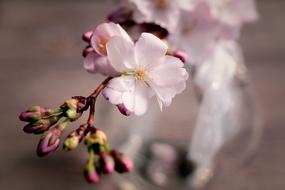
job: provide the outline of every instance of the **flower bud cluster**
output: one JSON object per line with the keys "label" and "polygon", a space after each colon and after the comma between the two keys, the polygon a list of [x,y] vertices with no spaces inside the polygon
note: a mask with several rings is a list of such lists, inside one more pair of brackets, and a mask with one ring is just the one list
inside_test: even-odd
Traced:
{"label": "flower bud cluster", "polygon": [[130,172],[133,168],[133,164],[131,160],[125,155],[116,150],[112,150],[109,145],[105,134],[103,131],[93,128],[92,127],[88,135],[85,139],[85,143],[87,147],[89,155],[84,172],[84,176],[89,183],[96,183],[100,180],[100,175],[110,174],[116,171],[120,173]]}
{"label": "flower bud cluster", "polygon": [[[74,97],[67,100],[59,108],[53,109],[45,108],[38,106],[34,106],[26,111],[21,113],[19,117],[21,121],[29,122],[23,129],[24,132],[31,134],[42,134],[42,135],[38,144],[37,151],[37,155],[41,157],[45,156],[54,151],[59,147],[60,142],[60,138],[64,129],[66,128],[69,123],[76,120],[81,116],[82,112],[88,108],[88,102],[86,98],[82,97]],[[80,132],[81,128],[77,129],[77,133],[81,134],[83,132]],[[69,142],[69,146],[71,146],[73,142]],[[63,121],[59,122],[63,117],[64,119]]]}

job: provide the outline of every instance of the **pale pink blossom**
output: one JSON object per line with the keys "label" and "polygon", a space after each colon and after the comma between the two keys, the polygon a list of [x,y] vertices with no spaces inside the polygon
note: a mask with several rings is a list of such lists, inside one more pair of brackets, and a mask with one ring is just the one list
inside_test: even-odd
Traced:
{"label": "pale pink blossom", "polygon": [[183,67],[184,64],[176,57],[166,55],[168,47],[163,41],[151,34],[144,32],[135,44],[130,43],[124,38],[117,36],[112,37],[106,45],[107,54],[109,62],[117,72],[122,74],[118,77],[111,79],[103,92],[104,97],[113,104],[119,106],[126,116],[132,114],[139,115],[144,114],[147,109],[149,99],[155,94],[161,110],[163,106],[169,106],[174,96],[180,93],[185,89],[186,81],[189,75]]}
{"label": "pale pink blossom", "polygon": [[129,43],[133,43],[132,39],[130,37],[126,31],[118,24],[116,24],[111,22],[109,23],[104,23],[97,26],[93,33],[90,42],[91,40],[91,45],[98,54],[102,56],[106,56],[107,54],[106,45],[107,43],[110,39],[111,38],[115,36],[119,36],[123,38]]}
{"label": "pale pink blossom", "polygon": [[[83,67],[89,72],[94,73],[98,73],[109,76],[115,76],[118,74],[113,68],[110,64],[107,58],[107,54],[106,45],[111,38],[115,36],[118,36],[124,38],[128,43],[133,44],[133,41],[124,29],[122,29],[120,25],[110,22],[111,23],[106,23],[100,24],[90,35],[88,32],[88,36],[90,36],[90,43],[91,47],[88,48],[87,54],[83,62]],[[90,52],[90,49],[92,50],[94,51]]]}
{"label": "pale pink blossom", "polygon": [[258,16],[255,0],[206,0],[209,4],[211,7],[211,11],[214,17],[215,17],[225,23],[231,25],[239,25],[243,23],[244,22],[249,22],[257,20]]}
{"label": "pale pink blossom", "polygon": [[170,44],[175,48],[184,50],[188,55],[188,61],[195,64],[200,62],[208,56],[210,55],[213,49],[213,46],[217,38],[221,33],[221,27],[216,19],[212,17],[211,13],[210,8],[207,3],[201,3],[197,5],[193,11],[186,11],[182,12],[182,16],[181,17],[180,22],[175,33],[171,34],[169,37]]}
{"label": "pale pink blossom", "polygon": [[175,31],[177,25],[180,17],[181,10],[192,10],[197,0],[129,0],[134,6],[134,20],[139,23],[154,23],[166,29],[171,33]]}

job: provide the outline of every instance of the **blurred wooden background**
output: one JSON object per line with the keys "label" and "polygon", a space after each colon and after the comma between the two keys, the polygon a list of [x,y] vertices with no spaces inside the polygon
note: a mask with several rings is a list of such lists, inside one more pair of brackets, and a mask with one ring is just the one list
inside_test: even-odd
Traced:
{"label": "blurred wooden background", "polygon": [[[84,45],[80,38],[83,32],[92,28],[104,20],[106,13],[116,8],[111,1],[95,0],[57,0],[52,1],[34,0],[1,0],[0,5],[0,73],[1,98],[0,117],[1,122],[0,145],[0,189],[22,190],[79,189],[93,189],[97,187],[87,185],[79,173],[83,169],[84,158],[77,158],[80,151],[66,154],[59,151],[49,158],[37,159],[34,152],[38,137],[27,135],[22,132],[23,123],[18,121],[18,113],[30,105],[37,104],[49,106],[55,106],[71,95],[82,94],[87,94],[96,86],[99,78],[88,74],[82,69],[80,53]],[[261,19],[256,23],[252,23],[245,26],[242,34],[241,43],[244,50],[246,62],[251,76],[253,89],[256,96],[258,105],[262,113],[264,122],[264,131],[259,148],[256,153],[253,162],[233,173],[227,173],[227,165],[233,162],[227,158],[223,167],[223,172],[216,176],[206,189],[213,190],[285,190],[285,153],[284,149],[285,141],[285,112],[284,108],[285,86],[285,27],[284,23],[285,15],[285,0],[262,0],[257,3]],[[165,110],[160,119],[161,125],[169,124],[175,126],[182,125],[190,121],[194,122],[194,116],[181,115],[177,113],[181,107],[187,108],[193,106],[186,95],[180,95],[172,107]],[[186,132],[190,132],[183,128],[177,131],[177,137]],[[171,118],[177,118],[174,122]]]}

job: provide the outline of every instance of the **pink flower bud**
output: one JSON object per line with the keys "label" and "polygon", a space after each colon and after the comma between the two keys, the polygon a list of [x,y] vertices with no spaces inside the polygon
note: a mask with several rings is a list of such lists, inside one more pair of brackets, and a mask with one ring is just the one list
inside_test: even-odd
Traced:
{"label": "pink flower bud", "polygon": [[32,112],[24,111],[26,112],[22,112],[19,117],[20,120],[23,121],[29,122],[30,121],[35,121],[41,119],[41,116],[39,112]]}
{"label": "pink flower bud", "polygon": [[188,56],[186,52],[182,51],[177,51],[172,55],[178,58],[184,63],[186,63],[188,60]]}
{"label": "pink flower bud", "polygon": [[95,51],[94,50],[91,46],[90,46],[88,46],[83,50],[82,55],[84,58],[90,53]]}
{"label": "pink flower bud", "polygon": [[60,117],[56,116],[52,117],[51,117],[47,119],[41,119],[33,123],[30,123],[26,125],[23,129],[23,131],[30,134],[30,133],[39,134],[40,134],[46,131],[60,119]]}
{"label": "pink flower bud", "polygon": [[84,171],[84,176],[87,181],[87,182],[92,183],[98,183],[100,179],[98,172],[97,174],[95,167],[94,169],[94,165],[87,164],[87,165]]}
{"label": "pink flower bud", "polygon": [[85,32],[82,36],[82,38],[85,42],[90,43],[90,40],[93,34],[93,31],[87,31],[89,32]]}
{"label": "pink flower bud", "polygon": [[60,141],[60,137],[62,132],[61,130],[57,128],[53,128],[53,129],[45,133],[40,140],[37,149],[37,154],[40,158],[41,157],[45,156],[54,151],[59,147]]}
{"label": "pink flower bud", "polygon": [[117,105],[116,105],[119,110],[122,114],[126,116],[129,116],[133,113],[127,109],[124,104],[119,104]]}
{"label": "pink flower bud", "polygon": [[26,111],[21,113],[19,117],[20,120],[23,121],[29,122],[41,120],[39,119],[49,116],[51,114],[52,110],[45,108],[43,108],[39,106],[34,106],[32,107]]}
{"label": "pink flower bud", "polygon": [[114,160],[112,156],[106,152],[101,152],[99,156],[99,161],[100,169],[101,169],[103,173],[108,174],[112,173],[114,171],[115,165]]}
{"label": "pink flower bud", "polygon": [[113,157],[115,161],[115,170],[120,173],[130,172],[131,171],[133,167],[133,163],[132,160],[129,159],[126,155],[119,152],[115,150],[112,150],[111,154]]}

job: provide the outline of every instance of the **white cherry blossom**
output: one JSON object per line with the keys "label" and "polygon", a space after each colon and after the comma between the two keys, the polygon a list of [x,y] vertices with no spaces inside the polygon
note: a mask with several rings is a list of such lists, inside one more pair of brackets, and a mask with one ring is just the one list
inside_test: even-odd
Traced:
{"label": "white cherry blossom", "polygon": [[166,29],[170,32],[174,32],[179,20],[181,10],[192,10],[197,0],[129,0],[134,6],[134,20],[139,23],[147,22],[148,23],[154,23]]}
{"label": "white cherry blossom", "polygon": [[212,51],[214,43],[221,32],[221,27],[216,19],[212,17],[211,13],[210,8],[207,3],[201,3],[192,11],[184,11],[181,17],[180,22],[175,33],[171,34],[169,37],[170,44],[175,48],[184,50],[188,54],[188,58],[189,62],[194,64],[203,61],[206,57],[210,55]]}
{"label": "white cherry blossom", "polygon": [[121,75],[109,81],[103,92],[104,97],[119,108],[121,112],[127,115],[131,114],[140,115],[144,114],[147,109],[149,99],[155,94],[161,110],[163,106],[170,105],[173,97],[177,94],[181,93],[185,88],[186,82],[188,75],[187,71],[183,68],[184,64],[176,57],[166,55],[167,50],[168,48],[165,43],[153,35],[148,33],[143,33],[139,39],[135,44],[130,43],[125,39],[118,36],[112,37],[106,45],[107,53],[109,62],[117,72],[121,73]]}
{"label": "white cherry blossom", "polygon": [[255,0],[206,0],[209,4],[211,7],[211,9],[213,16],[217,18],[223,22],[230,25],[239,25],[243,23],[244,22],[249,22],[257,20],[258,16],[258,14],[256,8]]}

